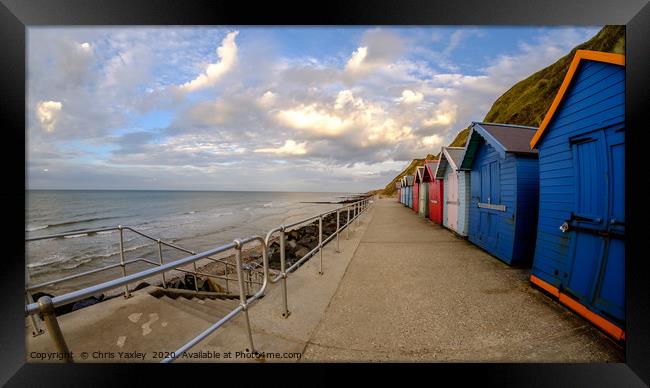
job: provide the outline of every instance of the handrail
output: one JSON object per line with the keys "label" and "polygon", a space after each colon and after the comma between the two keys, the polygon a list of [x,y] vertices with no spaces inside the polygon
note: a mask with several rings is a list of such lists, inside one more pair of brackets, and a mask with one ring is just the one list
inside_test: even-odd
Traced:
{"label": "handrail", "polygon": [[[112,267],[122,266],[123,270],[123,277],[51,298],[43,295],[37,302],[28,303],[25,308],[25,315],[30,316],[39,313],[43,316],[49,332],[58,350],[68,355],[65,361],[72,361],[71,357],[57,321],[54,311],[56,307],[81,300],[90,296],[124,286],[128,292],[128,284],[160,274],[164,276],[164,272],[175,270],[190,272],[178,268],[188,264],[195,264],[195,275],[197,261],[208,257],[232,249],[236,249],[235,257],[240,297],[240,305],[161,362],[166,363],[172,361],[205,338],[240,312],[244,312],[251,352],[255,352],[248,313],[248,307],[265,294],[268,284],[282,280],[284,312],[283,316],[288,316],[286,292],[286,276],[303,262],[320,250],[321,258],[319,275],[323,273],[322,262],[322,248],[335,236],[339,237],[341,231],[351,225],[353,221],[368,209],[371,196],[359,200],[288,225],[278,226],[267,233],[266,238],[255,236],[227,244],[196,254],[165,264],[162,263],[162,252],[159,264],[142,258],[125,262],[123,258],[121,233],[123,229],[131,230],[158,243],[160,253],[162,241],[128,227],[109,228],[97,231],[120,229],[121,262]],[[286,229],[315,219],[319,219],[319,244],[286,270],[284,243],[284,234]],[[254,241],[259,242],[262,248],[263,280],[261,288],[249,298],[244,292],[244,284],[241,255],[243,246]],[[272,280],[269,275],[268,243],[272,235],[280,231],[280,248],[281,270],[279,275]],[[323,241],[323,232],[322,221],[324,216],[337,212],[337,229]],[[128,276],[124,271],[124,265],[136,261],[143,261],[157,266]],[[341,210],[348,210],[348,216],[344,225],[339,225],[339,217]],[[26,240],[42,239],[58,237],[59,234]],[[350,208],[354,208],[354,216],[350,217]],[[185,249],[170,244],[175,248]],[[103,269],[92,270],[98,272]],[[83,276],[80,274],[72,276]]]}
{"label": "handrail", "polygon": [[[253,341],[248,312],[248,307],[253,303],[261,298],[265,294],[268,283],[268,254],[267,256],[268,247],[266,246],[265,239],[260,236],[256,236],[242,240],[235,240],[236,256],[239,282],[240,298],[240,305],[238,306],[220,320],[209,327],[193,339],[189,341],[160,362],[167,363],[171,362],[204,339],[221,326],[234,317],[240,312],[244,311],[246,327],[250,346],[250,353],[256,353]],[[264,280],[261,288],[250,298],[246,298],[243,287],[243,281],[241,269],[241,252],[243,245],[253,241],[257,241],[261,242],[263,249]]]}
{"label": "handrail", "polygon": [[[113,289],[156,275],[172,270],[183,265],[190,264],[207,256],[226,251],[235,247],[235,243],[229,243],[195,255],[189,256],[175,261],[120,278],[115,279],[59,296],[52,297],[52,304],[56,307],[83,299],[93,295]],[[32,314],[38,312],[38,303],[31,303],[26,308],[26,314]]]}
{"label": "handrail", "polygon": [[[72,280],[81,277],[100,272],[110,269],[116,268],[121,266],[120,262],[114,264],[99,268],[76,274],[71,275],[61,278],[37,284],[28,286],[26,287],[26,291],[30,291],[65,281]],[[125,261],[125,264],[130,264],[142,261],[150,264],[157,265],[159,264],[144,258],[137,258],[129,261]]]}
{"label": "handrail", "polygon": [[[116,230],[128,230],[159,244],[165,246],[193,255],[197,253],[196,252],[177,245],[149,235],[130,226],[118,225],[120,226],[114,227],[68,232],[30,238],[26,238],[24,241],[29,242],[41,240],[59,238],[83,234],[87,236],[101,232]],[[144,261],[151,264],[160,265],[142,258],[126,261],[122,263],[110,264],[106,266],[80,273],[55,279],[49,281],[26,287],[26,291],[30,291],[50,285],[75,279],[96,273],[134,263],[140,261]],[[235,264],[229,262],[223,258],[204,257],[205,259],[224,264],[227,267],[235,267]],[[193,273],[196,276],[198,274],[196,270]],[[114,254],[121,254],[120,250]],[[180,271],[183,272],[192,273],[188,271]]]}

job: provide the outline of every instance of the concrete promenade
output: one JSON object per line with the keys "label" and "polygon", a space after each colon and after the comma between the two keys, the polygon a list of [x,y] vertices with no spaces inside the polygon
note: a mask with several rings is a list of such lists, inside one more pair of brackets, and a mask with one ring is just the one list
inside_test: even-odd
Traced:
{"label": "concrete promenade", "polygon": [[[349,232],[342,232],[339,253],[335,239],[323,249],[323,275],[319,275],[319,254],[313,257],[287,278],[290,316],[281,318],[281,296],[279,284],[271,285],[265,297],[249,308],[255,349],[266,354],[263,358],[254,359],[236,355],[249,347],[242,313],[190,350],[193,354],[177,362],[363,362],[446,362],[624,362],[624,351],[590,324],[532,287],[528,279],[530,269],[512,268],[451,232],[422,218],[392,199],[379,199]],[[151,296],[145,289],[127,301],[118,298],[62,316],[59,322],[72,352],[125,351],[146,353],[142,360],[122,359],[75,359],[76,362],[158,362],[153,352],[172,352],[218,319],[202,314],[192,315]],[[53,351],[48,335],[33,338],[27,334],[28,350]],[[235,355],[227,360],[205,355],[228,353]]]}
{"label": "concrete promenade", "polygon": [[441,227],[419,217],[411,210],[393,200],[378,200],[374,213],[336,293],[304,352],[302,361],[400,361],[573,362],[621,362],[624,357],[622,349],[591,325],[532,287],[528,280],[530,270],[511,268],[486,252]]}
{"label": "concrete promenade", "polygon": [[[324,253],[324,275],[318,276],[318,256],[288,278],[290,316],[286,320],[280,317],[281,302],[279,288],[272,289],[266,297],[249,310],[257,349],[264,352],[301,352],[300,362],[343,361],[435,362],[444,361],[471,362],[619,362],[624,360],[623,350],[590,324],[533,288],[528,280],[529,270],[511,268],[487,253],[441,227],[421,218],[394,200],[380,199],[352,233],[350,240],[342,240],[342,253],[334,253],[334,244],[329,244]],[[208,339],[198,350],[233,351],[246,344],[243,322],[238,318]],[[266,359],[260,361],[297,361],[288,358],[272,360]]]}

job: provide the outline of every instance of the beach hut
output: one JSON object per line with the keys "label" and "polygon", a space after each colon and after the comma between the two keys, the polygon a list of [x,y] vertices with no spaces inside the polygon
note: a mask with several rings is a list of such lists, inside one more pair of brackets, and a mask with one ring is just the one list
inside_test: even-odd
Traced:
{"label": "beach hut", "polygon": [[413,175],[406,175],[405,178],[407,188],[407,192],[405,200],[406,202],[406,206],[412,209],[413,207],[413,191],[414,179]]}
{"label": "beach hut", "polygon": [[424,167],[417,167],[413,174],[414,183],[413,186],[413,205],[412,209],[417,213],[419,213],[420,205],[419,201],[420,199],[421,177],[421,173],[420,170]]}
{"label": "beach hut", "polygon": [[625,310],[625,59],[623,55],[582,50],[577,50],[559,90],[530,144],[539,154],[539,210],[536,245],[531,277],[532,282],[557,297],[559,301],[596,325],[617,340],[624,339]]}
{"label": "beach hut", "polygon": [[530,150],[530,141],[538,128],[534,127],[474,122],[471,126],[465,151],[460,166],[461,170],[470,171],[471,194],[468,206],[469,218],[468,239],[472,242],[508,264],[530,263],[534,254],[538,204],[538,165],[537,150]]}
{"label": "beach hut", "polygon": [[462,236],[467,236],[468,216],[467,209],[467,205],[469,201],[470,187],[470,181],[469,172],[459,170],[460,163],[464,152],[464,147],[442,147],[435,175],[436,179],[443,179],[445,182],[444,186],[443,221],[443,225]]}
{"label": "beach hut", "polygon": [[442,224],[443,212],[443,202],[444,180],[435,178],[435,174],[438,164],[438,160],[425,160],[424,179],[428,185],[428,212],[427,216],[435,223]]}
{"label": "beach hut", "polygon": [[429,179],[425,179],[425,174],[426,170],[425,165],[417,168],[419,184],[418,195],[418,215],[425,218],[429,215],[428,197],[430,177],[429,175]]}

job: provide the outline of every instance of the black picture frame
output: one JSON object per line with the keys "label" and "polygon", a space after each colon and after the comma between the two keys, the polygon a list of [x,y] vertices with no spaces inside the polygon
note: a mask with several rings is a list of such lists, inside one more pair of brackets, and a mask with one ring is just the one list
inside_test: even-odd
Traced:
{"label": "black picture frame", "polygon": [[[25,360],[24,273],[24,235],[18,225],[25,221],[21,203],[24,203],[25,169],[20,167],[19,159],[25,160],[26,29],[31,26],[84,25],[436,25],[626,25],[626,172],[627,178],[626,309],[626,362],[619,364],[434,364],[419,365],[391,364],[374,365],[354,364],[298,365],[301,373],[313,384],[337,383],[342,372],[353,368],[363,373],[365,386],[373,379],[386,383],[389,377],[408,383],[404,378],[415,372],[423,374],[428,383],[475,381],[484,384],[520,386],[644,386],[650,384],[650,310],[647,254],[643,252],[645,236],[644,223],[648,212],[644,199],[644,132],[648,131],[644,118],[650,98],[650,43],[650,7],[647,0],[501,0],[497,1],[465,0],[430,1],[416,0],[388,1],[382,0],[307,2],[300,3],[211,1],[129,0],[109,1],[91,0],[0,0],[0,86],[0,113],[4,146],[1,152],[4,189],[0,190],[4,219],[3,245],[8,248],[0,261],[0,295],[2,313],[0,323],[0,383],[10,386],[97,386],[125,384],[132,386],[151,383],[150,374],[170,376],[188,384],[197,385],[196,376],[204,376],[216,383],[223,376],[235,377],[244,373],[242,380],[246,385],[269,383],[300,383],[286,365],[276,365],[272,370],[264,365],[177,365],[167,368],[157,365],[127,365],[109,364],[61,365],[27,364]],[[171,378],[164,385],[176,384]]]}

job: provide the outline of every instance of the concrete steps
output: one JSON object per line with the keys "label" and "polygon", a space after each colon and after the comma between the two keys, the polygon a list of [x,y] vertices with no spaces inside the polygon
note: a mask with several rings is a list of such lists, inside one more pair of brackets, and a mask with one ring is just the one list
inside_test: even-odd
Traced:
{"label": "concrete steps", "polygon": [[[59,317],[59,324],[69,348],[75,355],[75,362],[137,362],[143,359],[132,359],[122,355],[118,352],[145,352],[144,360],[150,362],[160,362],[160,352],[172,352],[193,338],[222,317],[210,315],[187,308],[179,308],[184,305],[171,299],[171,302],[151,296],[146,290],[140,290],[128,299],[116,298],[81,309]],[[56,350],[48,333],[33,338],[30,330],[26,330],[27,355],[33,352],[55,352]],[[29,361],[61,362],[56,359],[44,360],[27,357]],[[86,358],[82,358],[81,353],[86,351]]]}
{"label": "concrete steps", "polygon": [[192,315],[209,323],[215,323],[237,307],[239,301],[227,299],[213,299],[207,298],[203,299],[197,298],[193,298],[189,299],[185,297],[181,296],[174,299],[167,296],[162,296],[157,299],[184,312]]}

